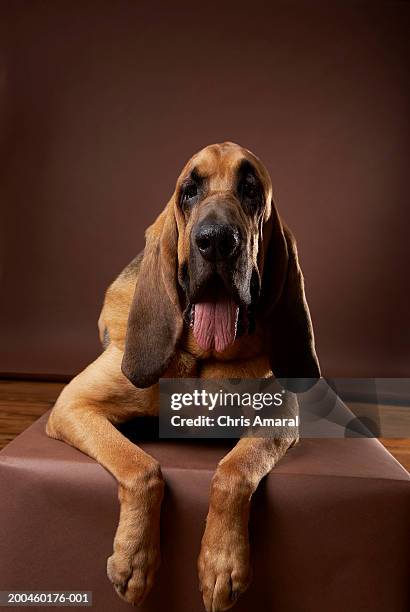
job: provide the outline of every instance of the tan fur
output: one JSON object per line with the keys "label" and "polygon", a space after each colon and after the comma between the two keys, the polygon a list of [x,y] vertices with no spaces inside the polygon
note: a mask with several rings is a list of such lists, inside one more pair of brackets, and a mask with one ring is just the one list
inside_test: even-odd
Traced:
{"label": "tan fur", "polygon": [[[112,555],[108,561],[108,575],[120,596],[130,603],[139,604],[151,588],[160,557],[159,548],[159,523],[164,484],[158,463],[118,432],[115,425],[142,414],[158,414],[158,392],[156,384],[145,389],[135,388],[121,372],[129,315],[139,274],[144,265],[144,283],[149,281],[149,253],[161,239],[162,258],[186,261],[189,251],[189,233],[195,218],[196,211],[187,224],[176,204],[174,194],[166,208],[147,232],[146,252],[134,260],[108,288],[98,325],[101,339],[108,344],[106,350],[65,388],[52,411],[47,426],[47,435],[63,440],[91,456],[113,474],[118,481],[121,512]],[[210,508],[198,563],[200,583],[207,612],[229,609],[234,603],[237,595],[246,589],[250,578],[248,524],[250,499],[258,484],[295,440],[242,439],[219,465],[213,481],[210,498]],[[184,325],[172,358],[164,375],[175,377],[234,378],[266,377],[272,374],[266,347],[266,331],[259,320],[256,333],[239,339],[221,355],[212,351],[204,352],[197,344],[190,329]],[[233,189],[233,170],[241,158],[246,157],[256,164],[266,192],[265,229],[265,242],[259,242],[251,255],[262,269],[268,244],[266,237],[272,233],[271,182],[264,166],[249,151],[231,143],[208,147],[192,158],[181,172],[177,185],[195,165],[210,177],[210,195],[223,193],[227,197]],[[176,223],[178,239],[172,254],[171,238],[163,242],[164,228],[167,222],[171,233],[171,219]],[[165,289],[173,307],[177,310],[177,293],[171,287],[177,280],[164,276]],[[258,232],[258,228],[249,227],[249,232]]]}

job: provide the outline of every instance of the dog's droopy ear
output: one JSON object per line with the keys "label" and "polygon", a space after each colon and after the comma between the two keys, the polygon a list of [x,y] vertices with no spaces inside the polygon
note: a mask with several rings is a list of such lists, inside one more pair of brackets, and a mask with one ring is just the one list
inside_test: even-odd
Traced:
{"label": "dog's droopy ear", "polygon": [[171,201],[152,226],[146,231],[146,244],[137,279],[135,291],[129,314],[124,354],[122,362],[122,372],[136,387],[145,388],[155,384],[165,371],[173,356],[176,344],[181,334],[183,323],[177,288],[177,228]]}
{"label": "dog's droopy ear", "polygon": [[315,350],[313,330],[308,306],[305,295],[303,275],[299,266],[296,243],[289,229],[283,226],[277,217],[272,231],[263,273],[264,287],[271,286],[263,292],[265,315],[268,319],[269,337],[269,351],[270,363],[273,374],[278,378],[320,378],[320,369]]}

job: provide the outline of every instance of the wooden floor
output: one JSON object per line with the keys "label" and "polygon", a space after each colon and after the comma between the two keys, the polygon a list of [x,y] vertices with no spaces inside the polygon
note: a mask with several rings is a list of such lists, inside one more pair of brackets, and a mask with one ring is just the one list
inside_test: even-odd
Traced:
{"label": "wooden floor", "polygon": [[[65,384],[58,382],[47,382],[4,380],[0,380],[0,450],[39,417],[52,407],[55,401]],[[384,438],[380,440],[391,453],[406,469],[410,472],[410,439],[391,438],[391,439]]]}
{"label": "wooden floor", "polygon": [[64,387],[66,383],[0,380],[0,448],[2,448],[43,414],[53,406],[60,392]]}

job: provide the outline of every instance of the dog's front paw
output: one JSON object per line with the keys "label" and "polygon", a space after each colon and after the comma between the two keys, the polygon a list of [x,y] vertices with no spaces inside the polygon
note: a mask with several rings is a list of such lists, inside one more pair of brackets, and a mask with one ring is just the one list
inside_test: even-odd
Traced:
{"label": "dog's front paw", "polygon": [[141,604],[153,585],[155,573],[160,564],[160,511],[164,487],[164,483],[158,469],[157,472],[144,482],[144,486],[130,490],[119,487],[119,497],[121,505],[120,519],[114,542],[114,552],[107,560],[107,574],[119,596],[126,601],[134,605]]}
{"label": "dog's front paw", "polygon": [[198,564],[199,582],[205,608],[207,612],[221,612],[232,607],[241,593],[245,591],[249,585],[251,577],[249,544],[247,524],[240,520],[227,523],[222,516],[215,515],[209,512],[205,531],[202,541]]}
{"label": "dog's front paw", "polygon": [[119,596],[130,604],[137,605],[143,601],[153,585],[155,573],[160,563],[160,556],[159,545],[148,544],[138,545],[134,542],[129,542],[127,547],[122,551],[117,548],[107,562],[107,574],[115,589]]}

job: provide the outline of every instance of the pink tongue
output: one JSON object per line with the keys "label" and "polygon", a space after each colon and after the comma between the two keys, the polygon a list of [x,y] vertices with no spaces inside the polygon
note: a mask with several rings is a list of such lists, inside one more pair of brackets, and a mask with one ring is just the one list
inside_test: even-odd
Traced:
{"label": "pink tongue", "polygon": [[224,296],[216,302],[204,302],[195,304],[194,324],[193,331],[196,340],[200,347],[206,350],[213,348],[218,352],[222,352],[230,345],[234,342],[235,338],[238,313],[239,309],[233,301]]}

